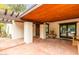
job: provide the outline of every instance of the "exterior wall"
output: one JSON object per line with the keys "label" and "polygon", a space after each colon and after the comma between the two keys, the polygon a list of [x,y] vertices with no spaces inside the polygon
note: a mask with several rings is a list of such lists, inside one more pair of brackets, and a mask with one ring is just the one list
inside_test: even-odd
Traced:
{"label": "exterior wall", "polygon": [[23,32],[24,34],[24,24],[20,22],[15,22],[12,24],[7,24],[8,30],[9,30],[9,34],[11,34],[13,40],[14,39],[23,38],[24,37]]}
{"label": "exterior wall", "polygon": [[53,30],[56,34],[58,39],[59,37],[59,24],[55,22],[53,22],[49,24],[49,33]]}
{"label": "exterior wall", "polygon": [[[57,35],[57,38],[61,38],[58,36],[60,36],[59,31],[59,24],[62,23],[75,22],[77,22],[77,31],[76,29],[77,33],[77,36],[78,36],[79,36],[79,18],[75,19],[72,19],[60,21],[54,22],[50,22],[49,25],[49,32],[53,30]],[[79,38],[79,37],[78,37],[76,38]]]}
{"label": "exterior wall", "polygon": [[[17,39],[18,38],[23,38],[24,37],[23,33],[24,35],[24,23],[20,22],[15,22],[14,27],[15,30],[14,33]],[[15,32],[16,32],[16,33],[15,34]]]}

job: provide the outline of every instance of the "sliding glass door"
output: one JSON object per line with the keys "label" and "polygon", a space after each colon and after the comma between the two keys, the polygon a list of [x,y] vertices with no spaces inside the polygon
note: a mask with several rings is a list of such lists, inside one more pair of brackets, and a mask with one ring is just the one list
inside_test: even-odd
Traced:
{"label": "sliding glass door", "polygon": [[73,34],[72,34],[73,32],[76,36],[76,23],[68,23],[64,24],[60,24],[60,37],[65,38],[72,38]]}

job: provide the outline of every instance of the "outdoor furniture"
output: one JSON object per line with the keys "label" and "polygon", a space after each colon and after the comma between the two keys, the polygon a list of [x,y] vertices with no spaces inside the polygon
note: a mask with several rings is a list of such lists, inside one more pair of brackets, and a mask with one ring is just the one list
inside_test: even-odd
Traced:
{"label": "outdoor furniture", "polygon": [[73,46],[77,46],[79,41],[79,39],[76,38],[79,36],[73,36],[72,44]]}
{"label": "outdoor furniture", "polygon": [[48,35],[47,33],[47,37],[50,38],[56,38],[57,35],[56,35],[54,31],[51,31]]}

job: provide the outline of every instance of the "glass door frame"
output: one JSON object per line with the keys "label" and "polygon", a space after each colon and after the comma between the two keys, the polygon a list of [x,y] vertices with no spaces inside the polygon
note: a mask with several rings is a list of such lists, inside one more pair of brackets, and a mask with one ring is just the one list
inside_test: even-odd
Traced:
{"label": "glass door frame", "polygon": [[[76,37],[77,29],[77,22],[73,22],[71,23],[65,23],[59,24],[59,30],[60,38],[71,38],[73,37],[69,37],[68,34],[68,25],[73,25],[74,23],[75,27],[75,35]],[[66,27],[67,33],[66,31],[66,36],[61,36],[61,28],[64,24]]]}
{"label": "glass door frame", "polygon": [[49,24],[48,23],[44,24],[46,25],[45,28],[46,34],[49,34]]}

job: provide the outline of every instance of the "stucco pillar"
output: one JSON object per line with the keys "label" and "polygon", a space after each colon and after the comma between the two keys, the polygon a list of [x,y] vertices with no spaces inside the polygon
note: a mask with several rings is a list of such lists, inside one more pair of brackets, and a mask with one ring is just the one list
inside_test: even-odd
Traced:
{"label": "stucco pillar", "polygon": [[79,55],[79,42],[77,42],[77,47],[78,53]]}
{"label": "stucco pillar", "polygon": [[45,39],[46,39],[46,33],[45,28],[45,24],[40,24],[40,38]]}
{"label": "stucco pillar", "polygon": [[24,42],[28,44],[33,42],[33,23],[31,22],[24,22]]}
{"label": "stucco pillar", "polygon": [[77,39],[79,39],[79,21],[77,24]]}

